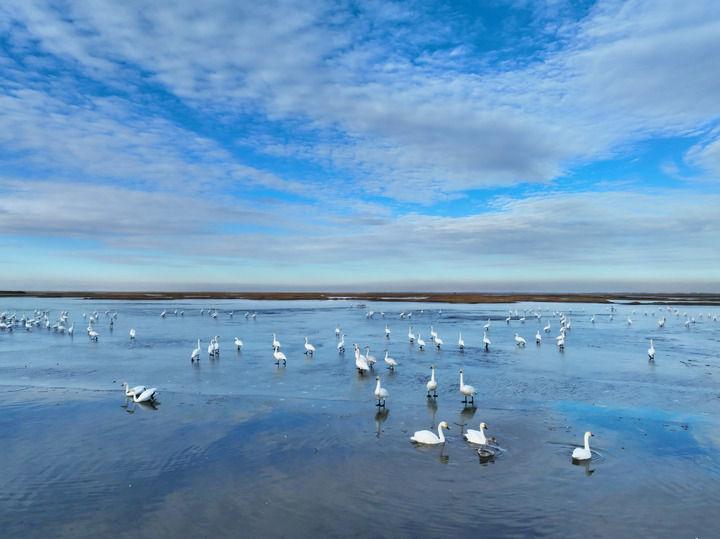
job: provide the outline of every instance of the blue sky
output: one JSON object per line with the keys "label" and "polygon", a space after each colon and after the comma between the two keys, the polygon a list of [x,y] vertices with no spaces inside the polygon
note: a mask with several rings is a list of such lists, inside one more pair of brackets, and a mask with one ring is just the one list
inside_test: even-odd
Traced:
{"label": "blue sky", "polygon": [[150,2],[9,0],[0,9],[0,288],[219,289],[695,290],[720,290],[720,3],[713,1],[542,2],[489,0],[485,2]]}

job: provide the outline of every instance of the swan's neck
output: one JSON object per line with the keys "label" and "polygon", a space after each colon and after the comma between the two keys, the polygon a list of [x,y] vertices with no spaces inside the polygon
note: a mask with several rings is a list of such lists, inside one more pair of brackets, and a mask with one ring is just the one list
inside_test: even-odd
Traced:
{"label": "swan's neck", "polygon": [[376,384],[375,392],[378,393],[379,393],[381,388],[381,383],[379,379]]}
{"label": "swan's neck", "polygon": [[435,382],[435,368],[431,369],[431,381]]}
{"label": "swan's neck", "polygon": [[445,442],[445,438],[442,426],[440,424],[438,427],[438,437],[441,443],[443,443]]}
{"label": "swan's neck", "polygon": [[460,385],[461,387],[464,386],[463,374],[461,371],[460,376]]}
{"label": "swan's neck", "polygon": [[589,437],[590,437],[587,433],[584,438],[584,448],[587,452],[588,451],[590,450],[589,443]]}

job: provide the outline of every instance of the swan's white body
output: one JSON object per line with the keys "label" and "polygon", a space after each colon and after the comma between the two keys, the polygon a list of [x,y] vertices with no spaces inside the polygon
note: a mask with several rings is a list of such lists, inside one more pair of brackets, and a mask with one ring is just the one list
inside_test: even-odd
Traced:
{"label": "swan's white body", "polygon": [[305,338],[305,342],[304,346],[305,350],[305,354],[310,355],[314,355],[315,351],[316,350],[314,346],[308,342],[308,338],[306,336]]}
{"label": "swan's white body", "polygon": [[389,392],[384,388],[381,385],[380,377],[378,375],[376,378],[376,386],[374,392],[375,397],[378,401],[377,406],[380,407],[385,407],[385,399],[389,396]]}
{"label": "swan's white body", "polygon": [[425,342],[422,338],[420,334],[418,334],[417,339],[417,343],[420,350],[424,350],[425,346]]}
{"label": "swan's white body", "polygon": [[201,349],[200,340],[198,339],[197,343],[197,347],[192,351],[191,356],[191,362],[200,359],[200,353]]}
{"label": "swan's white body", "polygon": [[281,347],[281,343],[277,340],[276,335],[274,332],[273,335],[272,348],[275,350],[279,350]]}
{"label": "swan's white body", "polygon": [[364,374],[365,372],[369,372],[370,369],[367,362],[366,358],[360,352],[359,346],[355,345],[355,364],[357,369],[360,374]]}
{"label": "swan's white body", "polygon": [[125,395],[129,397],[134,397],[143,393],[146,389],[146,387],[141,385],[130,388],[126,382],[122,384],[125,391]]}
{"label": "swan's white body", "polygon": [[549,323],[543,328],[545,333],[549,333],[551,329],[551,324]]}
{"label": "swan's white body", "polygon": [[542,340],[542,337],[539,330],[536,333],[535,339],[537,344],[541,344]]}
{"label": "swan's white body", "polygon": [[459,372],[460,378],[460,384],[459,389],[461,393],[464,397],[464,401],[467,405],[468,396],[471,398],[471,403],[474,403],[474,396],[476,392],[475,388],[472,386],[464,383],[463,371],[462,368]]}
{"label": "swan's white body", "polygon": [[438,350],[440,350],[441,346],[442,344],[443,346],[444,342],[438,335],[437,337],[437,332],[435,337],[434,342]]}
{"label": "swan's white body", "polygon": [[338,352],[344,352],[345,348],[345,339],[344,341],[345,336],[346,335],[342,334],[340,340],[337,344],[337,348]]}
{"label": "swan's white body", "polygon": [[483,445],[487,445],[488,441],[485,435],[484,431],[488,426],[482,421],[479,426],[479,430],[468,429],[464,435],[464,438],[469,442],[475,444]]}
{"label": "swan's white body", "polygon": [[579,461],[586,460],[590,460],[592,457],[592,455],[589,444],[589,438],[594,435],[589,431],[584,434],[584,447],[580,448],[581,447],[575,448],[572,454],[572,458]]}
{"label": "swan's white body", "polygon": [[437,333],[434,329],[433,326],[431,326],[430,331],[430,337],[433,342],[437,337]]}
{"label": "swan's white body", "polygon": [[524,347],[526,344],[526,340],[518,334],[516,332],[515,337],[515,341],[517,346]]}
{"label": "swan's white body", "polygon": [[367,363],[370,368],[374,368],[373,367],[377,360],[375,356],[371,355],[370,354],[370,347],[366,345],[365,350],[365,358]]}
{"label": "swan's white body", "polygon": [[488,351],[491,343],[491,341],[488,336],[487,333],[488,332],[485,332],[483,338],[483,342],[485,350]]}
{"label": "swan's white body", "polygon": [[339,325],[335,327],[335,334],[336,338],[339,338],[341,333],[341,329]]}
{"label": "swan's white body", "polygon": [[653,341],[653,339],[651,339],[650,342],[650,346],[647,352],[650,360],[654,360],[655,354],[655,349]]}
{"label": "swan's white body", "polygon": [[[483,327],[484,327],[484,331],[489,331],[491,326],[491,322],[489,318],[487,322]],[[509,322],[509,317],[508,320]]]}
{"label": "swan's white body", "polygon": [[133,397],[133,401],[137,403],[147,402],[154,401],[155,399],[157,388],[150,388],[146,389],[138,395],[137,394]]}
{"label": "swan's white body", "polygon": [[[74,332],[74,324],[71,324],[67,331],[68,335],[73,336]],[[29,329],[27,322],[26,323],[26,329]]]}
{"label": "swan's white body", "polygon": [[410,440],[415,443],[429,445],[445,444],[445,437],[442,429],[449,429],[450,428],[446,422],[442,421],[438,426],[437,435],[429,430],[416,431]]}
{"label": "swan's white body", "polygon": [[[427,397],[429,398],[432,396],[433,398],[437,396],[436,390],[438,385],[436,379],[435,372],[435,368],[433,364],[431,367],[431,379],[427,382],[426,386],[427,390]],[[431,394],[432,391],[432,395]]]}
{"label": "swan's white body", "polygon": [[277,349],[276,348],[273,352],[273,356],[277,365],[282,361],[285,366],[286,364],[286,357],[284,353]]}
{"label": "swan's white body", "polygon": [[398,364],[396,360],[394,358],[390,357],[388,352],[386,349],[384,360],[387,365],[389,369],[394,370],[395,368]]}
{"label": "swan's white body", "polygon": [[133,328],[131,328],[129,332],[129,336],[131,340],[134,340],[136,336],[136,330]]}
{"label": "swan's white body", "polygon": [[409,341],[411,344],[414,343],[415,337],[414,332],[413,334],[412,326],[410,326],[408,332],[408,337]]}

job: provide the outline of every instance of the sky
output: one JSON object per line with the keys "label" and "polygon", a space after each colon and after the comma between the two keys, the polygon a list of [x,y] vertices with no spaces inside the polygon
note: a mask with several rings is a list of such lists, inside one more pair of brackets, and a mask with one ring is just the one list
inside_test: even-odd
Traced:
{"label": "sky", "polygon": [[720,291],[720,3],[715,0],[543,1],[506,0],[429,2],[279,1],[224,1],[3,0],[0,13],[0,289],[257,290],[692,291]]}

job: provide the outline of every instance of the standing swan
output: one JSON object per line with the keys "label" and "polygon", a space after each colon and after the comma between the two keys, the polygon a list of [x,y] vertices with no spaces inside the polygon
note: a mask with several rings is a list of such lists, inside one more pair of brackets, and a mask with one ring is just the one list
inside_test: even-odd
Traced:
{"label": "standing swan", "polygon": [[654,361],[655,355],[655,348],[653,343],[653,339],[651,339],[650,342],[650,346],[647,352],[650,361]]}
{"label": "standing swan", "polygon": [[391,331],[386,323],[385,330],[385,337],[386,339],[390,339]]}
{"label": "standing swan", "polygon": [[410,439],[413,442],[419,444],[432,445],[445,444],[445,439],[443,429],[451,430],[446,421],[441,421],[438,426],[438,435],[436,436],[433,432],[428,430],[416,431]]}
{"label": "standing swan", "polygon": [[419,347],[419,350],[423,351],[425,347],[425,341],[422,339],[420,334],[418,333],[417,339],[417,343]]}
{"label": "standing swan", "polygon": [[369,372],[370,369],[367,362],[366,358],[360,352],[360,350],[357,344],[355,344],[355,364],[359,374],[363,375],[365,372]]}
{"label": "standing swan", "polygon": [[517,333],[515,333],[515,341],[517,346],[521,347],[525,347],[526,343],[526,340]]}
{"label": "standing swan", "polygon": [[[427,398],[437,398],[436,390],[438,385],[436,380],[435,371],[435,366],[431,364],[431,379],[427,382],[426,386],[427,390]],[[431,394],[432,391],[432,396]]]}
{"label": "standing swan", "polygon": [[592,457],[591,451],[589,445],[589,437],[595,436],[589,431],[584,434],[584,448],[575,448],[572,454],[572,459],[580,461],[586,460],[590,460]]}
{"label": "standing swan", "polygon": [[376,406],[380,407],[385,408],[385,401],[389,394],[386,389],[381,387],[380,377],[376,375],[376,387],[374,391],[375,396],[378,401]]}
{"label": "standing swan", "polygon": [[540,345],[542,341],[542,337],[539,330],[536,332],[535,341],[536,339],[536,344]]}
{"label": "standing swan", "polygon": [[315,347],[311,344],[308,342],[308,338],[306,336],[305,339],[305,345],[304,343],[305,352],[303,352],[307,355],[314,356],[315,351]]}
{"label": "standing swan", "polygon": [[465,345],[465,343],[462,337],[461,331],[459,334],[458,342],[458,346],[461,351],[464,351]]}
{"label": "standing swan", "polygon": [[199,361],[200,357],[200,352],[201,348],[200,343],[200,339],[198,339],[197,342],[197,347],[192,351],[191,356],[191,362],[198,361]]}
{"label": "standing swan", "polygon": [[278,349],[277,349],[273,351],[273,356],[275,360],[275,364],[279,366],[280,362],[282,361],[284,366],[285,364],[286,366],[286,358],[285,354]]}
{"label": "standing swan", "polygon": [[471,399],[471,405],[474,405],[474,395],[476,394],[476,390],[473,386],[465,384],[463,376],[463,372],[462,368],[459,372],[460,376],[460,391],[463,396],[464,394],[464,404],[466,405],[468,404],[467,400],[469,396]]}
{"label": "standing swan", "polygon": [[398,365],[397,361],[393,358],[391,356],[390,358],[387,350],[385,350],[385,355],[384,360],[390,370],[394,371],[396,366]]}
{"label": "standing swan", "polygon": [[272,345],[273,350],[279,350],[281,347],[281,343],[277,340],[276,335],[275,333],[272,334],[273,338]]}
{"label": "standing swan", "polygon": [[483,338],[483,340],[484,348],[486,352],[489,351],[489,347],[491,343],[491,341],[488,336],[487,333],[488,332],[485,332]]}
{"label": "standing swan", "polygon": [[345,342],[344,337],[345,339],[345,334],[342,334],[342,335],[339,342],[337,344],[337,349],[339,353],[344,353],[345,349]]}
{"label": "standing swan", "polygon": [[240,351],[244,344],[242,340],[240,338],[236,337],[235,336],[234,343],[235,345],[237,350]]}
{"label": "standing swan", "polygon": [[134,328],[131,328],[129,332],[129,336],[131,340],[134,340],[136,336],[136,332]]}

